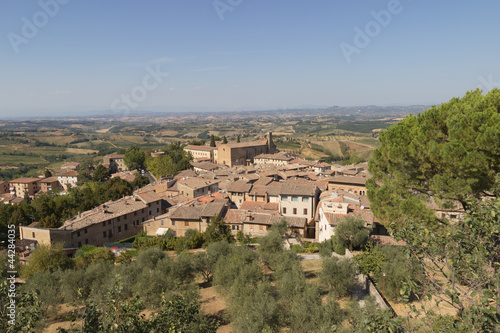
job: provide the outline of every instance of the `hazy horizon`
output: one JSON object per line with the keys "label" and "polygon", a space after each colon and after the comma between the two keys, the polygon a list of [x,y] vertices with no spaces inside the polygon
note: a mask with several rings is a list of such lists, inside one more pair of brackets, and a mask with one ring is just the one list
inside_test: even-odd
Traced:
{"label": "hazy horizon", "polygon": [[488,33],[500,29],[496,14],[500,9],[500,3],[492,1],[477,2],[388,0],[348,2],[342,1],[319,1],[312,4],[301,1],[247,1],[171,2],[99,1],[41,0],[20,2],[10,1],[3,4],[0,49],[2,79],[0,83],[0,118],[16,116],[49,116],[54,113],[86,113],[98,110],[124,109],[131,110],[219,110],[262,110],[299,108],[304,105],[332,106],[387,105],[428,105],[439,104],[478,88],[487,91],[500,86],[499,43],[493,43]]}

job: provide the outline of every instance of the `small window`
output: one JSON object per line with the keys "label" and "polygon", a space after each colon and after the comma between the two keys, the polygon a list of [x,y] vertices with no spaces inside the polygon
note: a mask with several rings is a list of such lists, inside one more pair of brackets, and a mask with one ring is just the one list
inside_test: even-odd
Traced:
{"label": "small window", "polygon": [[84,229],[84,233],[87,234],[88,233],[88,229]]}
{"label": "small window", "polygon": [[284,195],[282,196],[282,200],[288,200],[288,196]]}
{"label": "small window", "polygon": [[292,201],[298,201],[298,196],[292,196]]}
{"label": "small window", "polygon": [[128,230],[128,224],[125,224],[124,226],[124,230]]}
{"label": "small window", "polygon": [[286,207],[283,207],[283,214],[286,214],[287,210],[286,211]]}
{"label": "small window", "polygon": [[145,220],[145,218],[142,218],[142,222],[146,221]]}
{"label": "small window", "polygon": [[108,237],[112,237],[112,230],[109,230],[108,233]]}
{"label": "small window", "polygon": [[121,226],[118,226],[118,231],[120,234],[121,230]]}
{"label": "small window", "polygon": [[80,231],[77,231],[77,237],[80,237]]}
{"label": "small window", "polygon": [[231,229],[234,230],[235,230],[235,226],[233,224]]}
{"label": "small window", "polygon": [[296,215],[297,213],[297,208],[293,208],[293,214]]}
{"label": "small window", "polygon": [[32,238],[35,238],[35,232],[32,232]]}
{"label": "small window", "polygon": [[184,225],[188,227],[189,225],[189,221],[185,221],[184,223],[186,224]]}
{"label": "small window", "polygon": [[104,231],[103,234],[103,238],[107,237],[106,236],[106,231]]}
{"label": "small window", "polygon": [[308,214],[308,211],[305,207],[303,210],[303,214],[306,215]]}
{"label": "small window", "polygon": [[171,221],[171,225],[174,226],[175,226],[175,221]]}
{"label": "small window", "polygon": [[308,202],[309,201],[309,197],[302,197],[302,202]]}
{"label": "small window", "polygon": [[135,211],[134,214],[135,217],[137,215],[137,211]]}
{"label": "small window", "polygon": [[259,225],[259,230],[263,230],[263,225]]}
{"label": "small window", "polygon": [[157,209],[157,213],[158,213],[160,209],[158,207]]}
{"label": "small window", "polygon": [[120,217],[117,217],[117,222],[121,221],[120,220]]}

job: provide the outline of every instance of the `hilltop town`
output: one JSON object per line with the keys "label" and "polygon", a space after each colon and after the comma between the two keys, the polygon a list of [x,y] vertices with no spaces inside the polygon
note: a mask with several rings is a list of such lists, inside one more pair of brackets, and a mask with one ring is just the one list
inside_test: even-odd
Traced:
{"label": "hilltop town", "polygon": [[[266,140],[256,141],[219,143],[214,147],[207,145],[187,145],[182,149],[192,157],[191,168],[170,176],[162,177],[134,191],[132,195],[104,203],[88,211],[84,211],[67,220],[58,228],[42,228],[37,221],[19,227],[21,242],[33,247],[39,244],[51,244],[63,242],[65,247],[76,249],[84,245],[104,246],[133,236],[141,231],[153,236],[161,236],[169,230],[176,236],[182,236],[191,228],[203,233],[213,217],[221,219],[229,226],[234,236],[240,231],[253,237],[265,236],[272,225],[285,218],[289,225],[291,235],[301,241],[322,242],[331,238],[334,234],[335,226],[346,216],[359,216],[371,231],[372,240],[385,244],[397,244],[383,225],[371,212],[365,184],[370,177],[367,162],[354,165],[329,164],[321,160],[312,161],[297,158],[285,152],[278,152],[270,131]],[[67,162],[56,176],[45,178],[21,178],[2,183],[4,203],[12,203],[23,201],[26,195],[34,199],[37,195],[60,187],[64,190],[77,186],[79,163]],[[123,154],[109,154],[104,157],[102,165],[110,171],[111,175],[132,182],[138,174],[136,170],[132,172],[127,169]],[[445,210],[430,202],[437,215],[458,218],[463,217],[464,211],[460,208]],[[162,152],[153,153],[152,158],[163,156]]]}

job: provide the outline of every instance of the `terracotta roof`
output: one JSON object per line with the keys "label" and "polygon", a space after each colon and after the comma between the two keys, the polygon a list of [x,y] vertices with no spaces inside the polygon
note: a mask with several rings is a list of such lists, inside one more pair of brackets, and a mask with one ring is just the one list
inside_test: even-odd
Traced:
{"label": "terracotta roof", "polygon": [[252,187],[252,184],[248,184],[246,181],[240,180],[241,181],[234,182],[230,184],[227,188],[228,193],[229,192],[246,193],[248,194]]}
{"label": "terracotta roof", "polygon": [[330,183],[350,184],[356,185],[360,185],[365,186],[366,181],[370,178],[364,177],[359,177],[339,176],[335,176],[330,179]]}
{"label": "terracotta roof", "polygon": [[203,210],[200,215],[203,217],[212,217],[215,215],[219,216],[223,210],[226,203],[218,201],[214,201],[216,202],[211,202],[205,205],[204,209]]}
{"label": "terracotta roof", "polygon": [[184,205],[186,206],[181,206],[176,208],[176,209],[171,211],[169,215],[169,218],[173,220],[200,220],[201,214],[204,208],[204,206],[200,205],[195,206],[189,205]]}
{"label": "terracotta roof", "polygon": [[248,181],[252,181],[260,179],[260,176],[256,174],[246,174],[241,177],[241,178]]}
{"label": "terracotta roof", "polygon": [[194,190],[210,186],[216,184],[220,183],[219,182],[218,180],[209,180],[201,178],[195,177],[190,177],[188,178],[182,179],[177,181],[177,183]]}
{"label": "terracotta roof", "polygon": [[172,179],[177,180],[187,177],[195,177],[197,176],[196,171],[195,173],[192,169],[188,169],[180,172]]}
{"label": "terracotta roof", "polygon": [[284,182],[280,192],[281,195],[292,195],[313,196],[315,194],[317,187],[315,183],[311,181],[306,181],[290,180],[285,182]]}
{"label": "terracotta roof", "polygon": [[[275,223],[279,223],[283,218],[283,216],[275,214],[255,213],[250,213],[250,215],[245,218],[244,223],[248,224],[271,225]],[[285,219],[291,227],[302,228],[306,228],[307,219],[299,217],[286,217]]]}
{"label": "terracotta roof", "polygon": [[233,209],[229,209],[226,214],[224,219],[225,223],[234,224],[239,224],[243,223],[243,221],[248,212],[244,210]]}
{"label": "terracotta roof", "polygon": [[264,202],[246,201],[244,201],[241,206],[240,208],[241,210],[252,211],[256,211],[258,207],[259,208],[263,208],[266,203]]}
{"label": "terracotta roof", "polygon": [[9,183],[19,183],[26,184],[35,182],[39,182],[41,180],[38,178],[32,178],[22,177],[24,178],[20,178],[13,180],[9,181]]}
{"label": "terracotta roof", "polygon": [[93,224],[100,223],[116,217],[131,213],[148,207],[147,204],[140,199],[132,196],[128,196],[115,201],[111,201],[99,206],[92,210],[82,213],[81,216],[74,219],[67,220],[59,229],[64,230],[78,230]]}
{"label": "terracotta roof", "polygon": [[255,182],[254,185],[255,186],[263,185],[267,185],[273,182],[273,179],[268,177],[260,177],[260,179]]}
{"label": "terracotta roof", "polygon": [[185,147],[184,146],[184,150],[190,150],[207,151],[211,151],[217,149],[216,147],[212,147],[204,145],[203,146],[193,145],[189,145]]}
{"label": "terracotta roof", "polygon": [[54,177],[49,177],[41,180],[40,182],[43,183],[48,183],[57,182],[58,180],[56,176],[52,176]]}
{"label": "terracotta roof", "polygon": [[57,176],[72,177],[76,177],[78,176],[78,172],[76,171],[65,171],[58,173]]}
{"label": "terracotta roof", "polygon": [[138,192],[136,191],[135,195],[141,199],[142,201],[146,203],[150,203],[155,202],[161,200],[161,197],[153,191],[143,192]]}
{"label": "terracotta roof", "polygon": [[248,142],[234,143],[222,144],[221,147],[225,145],[226,146],[230,148],[242,148],[258,146],[265,146],[267,145],[267,141],[250,141],[252,142]]}
{"label": "terracotta roof", "polygon": [[205,170],[210,171],[218,169],[219,167],[217,164],[205,162],[193,162],[190,164],[194,167]]}

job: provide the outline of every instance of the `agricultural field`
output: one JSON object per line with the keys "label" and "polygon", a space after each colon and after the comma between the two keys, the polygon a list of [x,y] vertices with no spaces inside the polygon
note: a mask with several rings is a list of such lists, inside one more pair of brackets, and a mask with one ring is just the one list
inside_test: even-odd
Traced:
{"label": "agricultural field", "polygon": [[355,121],[341,120],[327,114],[317,115],[313,113],[294,117],[293,112],[278,111],[274,114],[268,113],[237,113],[190,115],[173,117],[169,115],[141,116],[137,122],[133,116],[125,118],[98,118],[54,120],[12,121],[2,122],[0,129],[0,168],[13,168],[24,165],[28,165],[38,169],[40,173],[47,168],[54,170],[65,161],[75,161],[80,162],[89,157],[98,160],[107,154],[123,151],[134,144],[144,150],[158,150],[172,143],[188,144],[193,141],[208,140],[213,135],[233,141],[239,136],[242,142],[264,139],[267,132],[272,131],[278,150],[286,151],[298,157],[316,160],[323,159],[328,162],[341,161],[352,162],[352,156],[356,157],[355,161],[367,160],[378,146],[378,139],[372,130],[383,129],[396,121],[390,118],[379,120]]}

